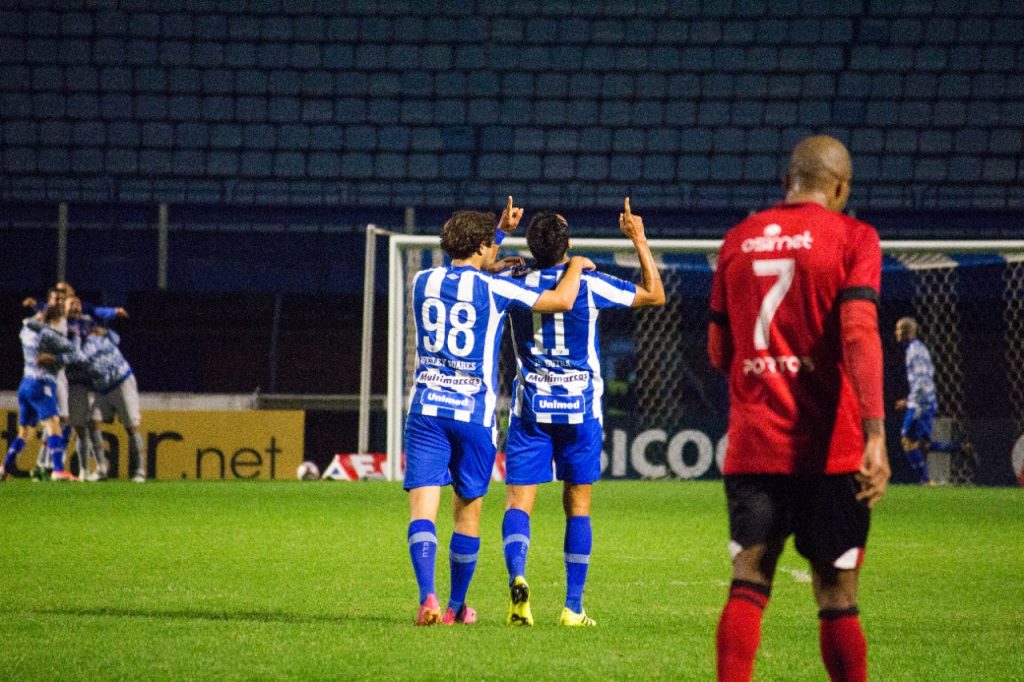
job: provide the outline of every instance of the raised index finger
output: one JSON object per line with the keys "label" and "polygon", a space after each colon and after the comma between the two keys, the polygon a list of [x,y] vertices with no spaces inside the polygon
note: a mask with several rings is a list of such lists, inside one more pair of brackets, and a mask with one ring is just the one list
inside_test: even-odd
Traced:
{"label": "raised index finger", "polygon": [[629,197],[626,197],[624,203],[624,214],[627,219],[631,218],[632,216]]}
{"label": "raised index finger", "polygon": [[513,207],[513,197],[509,194],[507,201],[506,207],[505,209],[505,213],[511,216]]}

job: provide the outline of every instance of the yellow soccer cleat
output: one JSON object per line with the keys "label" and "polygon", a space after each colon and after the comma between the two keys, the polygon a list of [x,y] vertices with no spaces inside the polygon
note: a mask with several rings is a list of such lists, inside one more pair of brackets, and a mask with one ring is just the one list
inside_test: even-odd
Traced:
{"label": "yellow soccer cleat", "polygon": [[564,607],[560,617],[559,625],[569,627],[587,627],[596,626],[596,621],[586,615],[585,610],[581,613],[576,613],[567,607]]}
{"label": "yellow soccer cleat", "polygon": [[510,625],[529,626],[534,626],[534,621],[529,602],[529,587],[523,576],[517,576],[510,586],[510,599],[506,619],[506,624]]}

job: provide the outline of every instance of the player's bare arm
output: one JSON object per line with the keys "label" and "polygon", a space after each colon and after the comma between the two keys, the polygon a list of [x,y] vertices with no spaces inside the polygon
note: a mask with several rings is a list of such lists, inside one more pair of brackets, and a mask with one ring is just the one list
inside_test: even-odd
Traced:
{"label": "player's bare arm", "polygon": [[857,494],[857,499],[872,508],[885,494],[891,473],[885,442],[884,419],[864,419],[863,424],[865,435],[865,442],[862,465],[856,476],[862,490]]}
{"label": "player's bare arm", "polygon": [[632,307],[662,306],[665,301],[664,289],[660,274],[646,238],[642,217],[632,213],[629,198],[625,197],[624,210],[619,216],[619,223],[622,233],[632,241],[640,262],[642,278],[642,285],[637,286],[636,293]]}
{"label": "player's bare arm", "polygon": [[[499,260],[497,257],[500,246],[497,239],[492,243],[490,257],[486,259],[486,263],[483,270],[492,273],[496,273],[511,268],[525,265],[525,260],[519,256],[511,256]],[[513,197],[509,195],[504,209],[500,217],[496,232],[508,233],[515,230],[521,221],[524,213],[524,208],[513,206]]]}
{"label": "player's bare arm", "polygon": [[557,286],[553,289],[545,291],[538,299],[532,309],[539,313],[551,313],[566,312],[571,309],[579,292],[580,278],[583,271],[596,269],[594,264],[590,259],[580,256],[574,256],[570,260]]}

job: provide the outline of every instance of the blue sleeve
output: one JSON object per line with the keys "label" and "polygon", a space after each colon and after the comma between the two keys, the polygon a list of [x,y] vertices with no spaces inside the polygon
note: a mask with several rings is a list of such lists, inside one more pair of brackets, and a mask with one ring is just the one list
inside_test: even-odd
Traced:
{"label": "blue sleeve", "polygon": [[59,363],[64,366],[71,364],[80,364],[86,362],[86,357],[80,346],[80,340],[76,340],[71,351],[65,352],[57,356]]}
{"label": "blue sleeve", "polygon": [[636,297],[636,284],[601,272],[587,272],[585,276],[585,281],[593,296],[594,305],[599,309],[631,307]]}
{"label": "blue sleeve", "polygon": [[83,304],[83,312],[95,318],[105,322],[109,322],[117,317],[116,307],[106,307],[94,306],[90,304]]}
{"label": "blue sleeve", "polygon": [[519,281],[504,277],[491,277],[491,291],[501,312],[514,305],[529,310],[534,306],[544,290],[529,286]]}

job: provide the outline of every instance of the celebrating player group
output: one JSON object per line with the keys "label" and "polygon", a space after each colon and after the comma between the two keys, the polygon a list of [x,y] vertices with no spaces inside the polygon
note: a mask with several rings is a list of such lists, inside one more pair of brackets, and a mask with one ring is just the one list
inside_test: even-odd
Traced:
{"label": "celebrating player group", "polygon": [[[730,413],[724,474],[734,575],[717,631],[718,679],[750,680],[760,637],[761,614],[768,601],[776,565],[786,539],[794,534],[797,551],[809,560],[819,612],[821,656],[832,680],[866,680],[866,642],[857,613],[857,581],[866,548],[871,507],[883,496],[890,476],[883,427],[881,344],[877,317],[882,251],[873,227],[843,215],[852,177],[851,159],[843,144],[825,135],[801,140],[790,157],[783,202],[746,219],[725,235],[711,291],[708,351],[712,364],[729,377]],[[566,591],[561,626],[595,626],[582,601],[591,552],[591,488],[600,476],[603,387],[596,317],[603,308],[663,305],[664,288],[639,217],[631,212],[628,197],[618,222],[639,256],[642,283],[637,284],[599,273],[589,259],[570,255],[569,222],[560,214],[545,211],[532,217],[525,236],[534,261],[528,269],[517,259],[497,260],[500,242],[524,217],[510,196],[499,221],[491,214],[459,210],[442,227],[441,244],[451,263],[417,273],[412,286],[418,360],[405,431],[406,475],[410,506],[408,545],[420,596],[416,625],[473,623],[477,614],[465,601],[480,549],[479,517],[496,453],[497,357],[505,319],[510,322],[517,364],[506,452],[507,489],[502,531],[509,590],[508,625],[534,625],[526,567],[537,486],[552,480],[552,468],[564,487]],[[442,486],[453,485],[454,530],[450,542],[451,587],[443,612],[435,589],[436,519]]]}
{"label": "celebrating player group", "polygon": [[[108,478],[109,467],[99,423],[117,417],[127,431],[130,457],[135,464],[133,480],[140,483],[146,481],[147,459],[142,438],[139,394],[134,373],[119,348],[120,338],[110,325],[114,319],[128,316],[123,308],[85,307],[68,282],[58,282],[48,293],[46,304],[39,305],[32,297],[23,302],[37,312],[23,321],[20,335],[24,359],[23,378],[18,390],[19,418],[18,435],[12,442],[0,469],[0,481],[16,474],[16,459],[40,427],[45,435],[31,473],[33,480],[80,481],[98,481]],[[74,432],[79,474],[74,476],[66,465],[64,454]]]}

